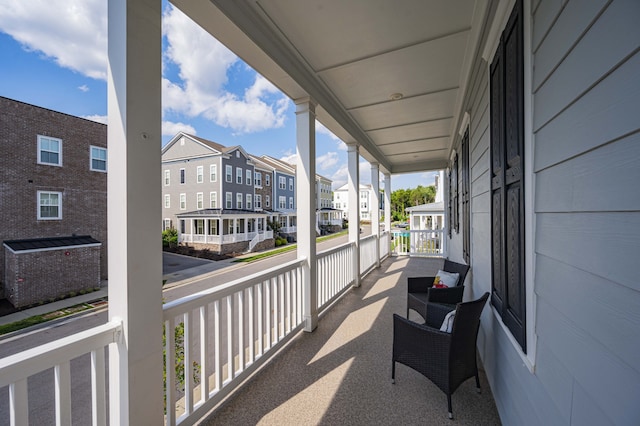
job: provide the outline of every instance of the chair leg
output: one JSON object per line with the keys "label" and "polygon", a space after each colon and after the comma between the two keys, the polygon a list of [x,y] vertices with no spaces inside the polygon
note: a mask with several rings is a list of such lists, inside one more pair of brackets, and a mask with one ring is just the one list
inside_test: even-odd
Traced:
{"label": "chair leg", "polygon": [[453,419],[452,408],[451,395],[449,394],[447,395],[448,409],[448,415],[449,419]]}
{"label": "chair leg", "polygon": [[476,370],[476,374],[475,377],[476,381],[477,393],[481,393],[481,389],[479,377],[479,374]]}
{"label": "chair leg", "polygon": [[393,361],[392,362],[392,384],[395,384],[395,368],[396,364],[395,360]]}

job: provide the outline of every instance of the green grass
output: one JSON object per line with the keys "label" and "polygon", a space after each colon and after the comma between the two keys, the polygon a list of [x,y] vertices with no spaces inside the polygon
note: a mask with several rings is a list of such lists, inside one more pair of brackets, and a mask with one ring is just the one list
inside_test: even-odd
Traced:
{"label": "green grass", "polygon": [[[297,248],[297,244],[292,244],[264,252],[258,253],[254,255],[235,259],[234,258],[233,262],[241,262],[246,263],[251,262],[265,258],[294,250]],[[316,238],[316,243],[335,238],[348,233],[348,229],[340,232]]]}
{"label": "green grass", "polygon": [[0,325],[0,335],[6,334],[26,328],[42,323],[67,316],[79,312],[93,308],[88,304],[84,303],[42,315],[37,315],[4,325]]}

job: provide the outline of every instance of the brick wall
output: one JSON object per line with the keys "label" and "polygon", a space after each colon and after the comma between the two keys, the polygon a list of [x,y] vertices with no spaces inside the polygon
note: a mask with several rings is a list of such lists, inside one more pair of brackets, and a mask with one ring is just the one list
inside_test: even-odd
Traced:
{"label": "brick wall", "polygon": [[[2,176],[0,183],[0,242],[6,240],[76,235],[89,235],[103,243],[100,252],[100,278],[107,279],[107,220],[106,216],[107,194],[107,173],[90,170],[90,145],[107,148],[107,126],[102,124],[5,98],[0,97],[0,169]],[[54,137],[62,140],[62,167],[37,164],[37,135]],[[37,220],[37,191],[54,191],[62,193],[62,220]],[[4,281],[5,251],[0,249],[0,280]]]}
{"label": "brick wall", "polygon": [[15,253],[8,249],[4,250],[6,270],[5,296],[17,309],[42,302],[50,302],[56,299],[95,289],[100,287],[101,247],[80,247],[21,253]]}

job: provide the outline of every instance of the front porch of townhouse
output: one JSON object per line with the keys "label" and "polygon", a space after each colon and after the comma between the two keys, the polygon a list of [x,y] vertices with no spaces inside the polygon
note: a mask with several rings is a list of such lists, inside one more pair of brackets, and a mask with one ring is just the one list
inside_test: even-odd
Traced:
{"label": "front porch of townhouse", "polygon": [[[351,289],[322,316],[314,333],[300,333],[264,368],[253,377],[218,409],[204,417],[201,425],[293,424],[362,425],[368,424],[407,425],[413,424],[450,425],[445,395],[425,377],[403,365],[397,363],[396,384],[391,383],[392,314],[397,313],[404,316],[406,307],[406,277],[435,274],[443,260],[436,258],[399,256],[388,258],[362,280],[360,287]],[[476,393],[474,379],[469,379],[452,396],[455,424],[492,425],[501,424],[483,368],[479,363],[482,393]],[[420,322],[420,317],[412,310],[409,318]]]}

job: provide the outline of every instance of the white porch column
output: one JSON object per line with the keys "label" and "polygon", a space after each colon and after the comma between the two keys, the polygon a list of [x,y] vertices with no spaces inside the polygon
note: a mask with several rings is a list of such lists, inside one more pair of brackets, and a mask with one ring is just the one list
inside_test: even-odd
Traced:
{"label": "white porch column", "polygon": [[380,203],[380,196],[379,191],[380,187],[379,180],[379,163],[371,163],[371,179],[373,194],[371,202],[372,217],[371,218],[372,234],[375,235],[376,243],[376,267],[380,267],[380,228],[379,223],[380,217],[380,211],[379,207]]}
{"label": "white porch column", "polygon": [[359,148],[357,144],[348,144],[348,200],[349,210],[348,214],[349,226],[348,230],[349,237],[349,241],[355,245],[353,264],[354,264],[354,287],[360,287],[360,237],[359,233],[360,225],[360,205],[359,182]]}
{"label": "white porch column", "polygon": [[161,170],[160,148],[161,144],[161,0],[144,0],[140,1],[108,1],[108,196],[109,318],[123,321],[123,333],[118,348],[110,347],[109,360],[109,406],[111,423],[121,425],[157,425],[163,423],[162,306],[162,259],[160,235],[158,225],[162,218],[158,205],[161,199],[161,189],[158,180]]}
{"label": "white porch column", "polygon": [[385,231],[389,233],[388,243],[389,245],[387,248],[388,252],[391,253],[391,177],[389,173],[384,173],[384,215]]}
{"label": "white porch column", "polygon": [[298,163],[296,172],[297,220],[297,258],[304,258],[303,269],[303,317],[305,322],[304,331],[311,332],[316,328],[318,320],[317,301],[317,268],[315,230],[315,195],[314,191],[316,170],[315,157],[316,152],[315,143],[315,102],[308,98],[296,101],[296,134]]}

